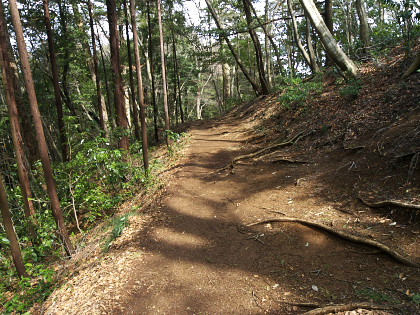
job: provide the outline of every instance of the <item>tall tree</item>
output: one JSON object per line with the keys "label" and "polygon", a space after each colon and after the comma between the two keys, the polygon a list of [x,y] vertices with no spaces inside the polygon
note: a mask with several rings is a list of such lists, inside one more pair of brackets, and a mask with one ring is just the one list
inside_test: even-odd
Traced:
{"label": "tall tree", "polygon": [[287,4],[292,23],[293,32],[296,45],[301,53],[306,63],[312,70],[313,72],[311,61],[308,53],[303,46],[300,37],[298,30],[298,27],[296,19],[294,10],[292,5],[292,1],[291,0],[287,0]]}
{"label": "tall tree", "polygon": [[302,5],[308,14],[308,15],[322,42],[327,53],[330,57],[337,65],[342,71],[347,72],[352,76],[355,77],[357,76],[357,68],[350,58],[347,56],[338,44],[327,27],[319,12],[314,3],[313,0],[300,0]]}
{"label": "tall tree", "polygon": [[307,12],[305,12],[306,26],[306,39],[308,50],[310,61],[311,68],[314,73],[319,72],[319,67],[316,60],[316,56],[312,40],[311,31],[311,23],[309,18]]}
{"label": "tall tree", "polygon": [[236,52],[219,20],[219,18],[210,1],[211,0],[205,0],[210,13],[217,27],[221,33],[222,38],[224,39],[237,64],[248,81],[251,85],[254,91],[257,95],[261,95],[262,91],[261,87],[257,84],[250,74],[241,60],[239,56]]}
{"label": "tall tree", "polygon": [[111,56],[111,64],[115,88],[114,89],[114,100],[117,119],[117,127],[120,128],[121,135],[119,141],[119,147],[125,150],[129,150],[129,143],[128,130],[129,126],[124,101],[124,94],[122,77],[121,72],[119,39],[118,26],[118,20],[116,8],[116,0],[106,0],[107,12],[109,27],[110,46]]}
{"label": "tall tree", "polygon": [[101,129],[103,132],[105,137],[109,137],[109,129],[108,114],[104,98],[102,92],[101,85],[101,81],[99,73],[99,64],[98,60],[96,43],[94,26],[93,13],[93,4],[91,0],[88,0],[89,25],[90,26],[92,49],[92,54],[95,80],[97,101],[97,106],[99,114],[100,124]]}
{"label": "tall tree", "polygon": [[245,13],[249,33],[254,46],[256,63],[257,67],[258,73],[261,89],[261,95],[265,95],[269,94],[270,89],[268,81],[265,72],[263,59],[263,55],[260,42],[256,32],[252,25],[253,18],[252,17],[250,5],[250,0],[243,0],[243,5]]}
{"label": "tall tree", "polygon": [[[162,16],[161,1],[157,0],[158,18],[159,27],[160,43],[161,61],[162,71],[163,93],[164,104],[165,120],[165,128],[167,132],[171,129],[170,124],[169,108],[168,99],[167,83],[166,70],[165,49],[164,44],[164,36],[163,29]],[[166,139],[167,143],[169,143],[168,134],[166,134]]]}
{"label": "tall tree", "polygon": [[[128,10],[127,5],[127,0],[124,0],[123,4],[124,8],[125,26],[126,34],[128,63],[129,67],[129,82],[131,94],[130,93],[131,106],[133,114],[133,120],[135,135],[135,139],[140,140],[140,133],[139,113],[136,100],[133,68],[132,56],[130,38]],[[133,30],[133,36],[135,31]],[[136,32],[137,35],[137,29]]]}
{"label": "tall tree", "polygon": [[149,77],[151,84],[151,91],[150,91],[153,109],[153,117],[154,127],[155,141],[159,143],[158,120],[158,108],[156,98],[155,77],[154,73],[153,50],[153,33],[151,17],[150,6],[150,0],[146,0],[147,17],[148,33],[148,57],[150,66]]}
{"label": "tall tree", "polygon": [[137,91],[139,100],[140,110],[140,116],[142,136],[142,147],[144,167],[147,172],[149,167],[148,148],[147,126],[146,123],[146,112],[145,107],[143,87],[141,69],[140,54],[139,50],[138,37],[136,15],[136,9],[135,0],[130,0],[131,23],[132,25],[134,46],[135,58],[136,71],[137,77]]}
{"label": "tall tree", "polygon": [[58,197],[56,186],[54,179],[50,160],[48,154],[48,150],[43,129],[41,115],[39,111],[38,103],[27,50],[22,27],[19,11],[17,5],[16,0],[9,0],[12,21],[16,35],[17,44],[24,76],[25,86],[27,91],[32,114],[34,121],[36,131],[38,147],[48,192],[54,217],[67,254],[71,256],[75,253],[74,247],[70,240],[65,224]]}
{"label": "tall tree", "polygon": [[3,224],[8,240],[9,238],[13,261],[19,276],[22,277],[27,276],[26,268],[23,262],[22,256],[18,240],[15,232],[11,213],[8,204],[7,196],[2,176],[0,172],[0,207],[1,215],[3,220]]}
{"label": "tall tree", "polygon": [[54,44],[54,38],[52,30],[51,19],[49,7],[49,0],[43,0],[44,15],[44,19],[47,35],[49,53],[53,83],[56,111],[57,109],[57,116],[60,138],[61,152],[63,161],[69,161],[69,149],[68,142],[65,125],[64,118],[63,106],[60,92],[59,73],[57,64],[55,51]]}
{"label": "tall tree", "polygon": [[365,6],[364,0],[356,0],[356,9],[359,19],[359,28],[360,38],[363,45],[363,52],[365,55],[369,53],[370,45],[371,45],[370,40],[370,31],[369,27],[367,14]]}
{"label": "tall tree", "polygon": [[[324,11],[323,17],[326,25],[332,35],[334,35],[333,13],[333,0],[325,0]],[[330,57],[329,57],[327,53],[326,56],[325,65],[328,67],[333,65],[333,63]]]}
{"label": "tall tree", "polygon": [[[25,217],[29,219],[35,214],[35,208],[32,199],[32,195],[29,178],[29,172],[28,167],[25,162],[25,152],[21,128],[18,111],[16,92],[18,86],[16,82],[16,75],[12,66],[12,57],[13,53],[9,50],[10,39],[7,30],[6,19],[4,13],[3,6],[0,2],[0,64],[2,68],[2,75],[8,110],[11,127],[11,131],[17,164],[19,179],[23,200]],[[30,233],[33,239],[35,238],[35,234],[31,220],[30,222]]]}

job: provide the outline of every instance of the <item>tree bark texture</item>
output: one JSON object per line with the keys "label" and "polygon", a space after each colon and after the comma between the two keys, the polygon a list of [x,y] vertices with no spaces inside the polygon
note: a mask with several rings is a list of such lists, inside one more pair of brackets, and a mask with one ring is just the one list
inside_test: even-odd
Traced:
{"label": "tree bark texture", "polygon": [[91,35],[92,49],[93,68],[95,77],[96,93],[97,99],[97,107],[99,115],[100,123],[100,127],[104,134],[105,138],[109,138],[109,127],[108,114],[101,87],[101,81],[99,73],[99,63],[97,53],[94,25],[93,14],[93,4],[91,0],[88,1],[89,23]]}
{"label": "tree bark texture", "polygon": [[9,238],[13,261],[15,265],[18,275],[21,277],[27,276],[25,265],[24,265],[18,239],[17,238],[13,224],[12,217],[8,204],[7,196],[2,175],[0,173],[0,207],[1,215],[3,220],[3,224],[8,240]]}
{"label": "tree bark texture", "polygon": [[[168,99],[167,82],[166,69],[165,50],[164,43],[165,45],[163,29],[162,16],[161,1],[157,0],[158,16],[159,31],[160,41],[161,63],[162,69],[163,96],[164,103],[165,123],[165,130],[168,131],[170,130],[170,123],[169,108]],[[165,136],[167,144],[169,144],[168,134]]]}
{"label": "tree bark texture", "polygon": [[150,64],[150,74],[151,88],[152,86],[151,92],[151,96],[153,108],[153,118],[154,126],[155,140],[157,144],[159,142],[158,121],[158,116],[159,116],[157,103],[156,99],[155,78],[154,74],[153,51],[153,32],[151,20],[150,7],[150,0],[146,0],[147,15],[148,33],[148,52]]}
{"label": "tree bark texture", "polygon": [[313,73],[316,73],[320,71],[319,67],[316,60],[316,56],[314,48],[312,41],[311,30],[311,23],[309,17],[308,17],[306,12],[305,11],[306,23],[306,38],[311,66]]}
{"label": "tree bark texture", "polygon": [[363,52],[366,56],[369,52],[369,47],[371,46],[370,39],[370,31],[369,27],[367,14],[365,6],[364,0],[356,0],[356,8],[357,14],[359,18],[359,26],[360,38],[363,44]]}
{"label": "tree bark texture", "polygon": [[357,68],[350,58],[347,56],[335,40],[331,33],[328,29],[326,25],[314,3],[313,0],[300,0],[302,5],[308,14],[310,19],[320,38],[322,42],[327,53],[330,57],[337,65],[342,71],[347,72],[353,77],[357,77]]}
{"label": "tree bark texture", "polygon": [[143,87],[141,69],[140,55],[138,41],[138,37],[136,17],[136,11],[135,0],[130,0],[130,4],[131,20],[133,32],[134,48],[137,79],[137,91],[139,100],[140,110],[140,114],[142,142],[143,159],[144,165],[145,170],[147,171],[149,167],[148,150],[148,139],[147,134],[146,115],[146,111],[144,99]]}
{"label": "tree bark texture", "polygon": [[51,19],[49,7],[49,0],[43,0],[44,16],[44,21],[46,29],[49,53],[53,83],[55,102],[57,112],[57,116],[60,139],[61,153],[63,162],[69,161],[69,151],[68,140],[65,127],[63,107],[60,91],[59,74],[56,57],[54,45],[54,38],[52,30]]}
{"label": "tree bark texture", "polygon": [[[326,25],[332,35],[334,35],[333,15],[333,0],[325,0],[324,10],[324,14],[323,17]],[[326,61],[325,63],[326,67],[332,66],[334,64],[333,63],[330,57],[326,53]]]}
{"label": "tree bark texture", "polygon": [[43,129],[41,116],[38,105],[32,73],[29,62],[29,58],[24,38],[22,26],[16,0],[10,0],[9,2],[13,25],[15,30],[19,53],[22,66],[22,71],[24,75],[25,86],[27,91],[36,131],[38,147],[48,192],[54,217],[67,254],[71,256],[76,252],[70,240],[65,224],[63,215],[61,210],[53,174],[50,160],[48,154],[48,150]]}
{"label": "tree bark texture", "polygon": [[[126,32],[127,50],[129,70],[129,78],[130,90],[131,92],[129,96],[133,115],[134,130],[136,141],[141,139],[140,133],[141,134],[140,128],[139,117],[139,111],[137,105],[135,94],[135,89],[134,78],[132,58],[130,38],[129,35],[129,21],[127,4],[127,0],[124,0],[123,5],[124,5],[125,27]],[[134,29],[133,34],[134,36]],[[131,6],[131,1],[130,4]],[[137,31],[136,34],[137,36]]]}
{"label": "tree bark texture", "polygon": [[110,39],[111,63],[115,87],[114,90],[114,98],[117,126],[120,130],[121,134],[119,141],[119,148],[126,150],[129,150],[129,139],[128,134],[129,126],[124,101],[124,97],[123,82],[121,74],[119,39],[118,26],[118,19],[116,9],[116,0],[106,0]]}
{"label": "tree bark texture", "polygon": [[[11,53],[9,49],[10,38],[7,32],[7,26],[3,8],[3,6],[0,2],[0,63],[2,70],[2,75],[8,110],[11,127],[12,138],[16,157],[19,179],[24,206],[25,217],[29,218],[35,214],[35,208],[33,203],[29,177],[29,171],[25,161],[25,153],[21,126],[19,120],[16,92],[15,92],[18,87],[15,81],[16,74],[11,64]],[[31,231],[32,237],[35,237],[35,233]]]}

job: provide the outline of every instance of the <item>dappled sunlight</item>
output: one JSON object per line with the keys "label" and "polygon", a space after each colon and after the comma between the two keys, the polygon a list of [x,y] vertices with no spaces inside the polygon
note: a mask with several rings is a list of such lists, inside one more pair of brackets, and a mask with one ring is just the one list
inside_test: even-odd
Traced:
{"label": "dappled sunlight", "polygon": [[178,232],[168,228],[161,227],[154,230],[151,236],[156,242],[160,242],[168,244],[165,246],[182,246],[188,248],[195,249],[200,248],[207,247],[211,245],[210,241],[206,239],[193,234],[189,234],[185,232]]}

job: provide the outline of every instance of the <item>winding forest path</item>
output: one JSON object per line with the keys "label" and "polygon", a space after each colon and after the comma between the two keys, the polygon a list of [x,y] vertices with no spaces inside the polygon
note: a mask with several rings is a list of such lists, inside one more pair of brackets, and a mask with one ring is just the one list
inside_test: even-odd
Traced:
{"label": "winding forest path", "polygon": [[[60,294],[64,297],[63,288],[52,298],[53,304],[45,313],[50,314],[259,314],[297,314],[311,309],[297,304],[311,302],[321,305],[362,301],[386,302],[396,295],[404,295],[406,290],[418,291],[419,270],[403,266],[382,255],[366,255],[371,249],[349,243],[317,230],[294,223],[269,225],[247,228],[246,224],[273,217],[282,217],[276,210],[289,216],[332,224],[340,230],[351,224],[353,219],[346,213],[337,209],[337,203],[326,195],[328,183],[319,177],[321,166],[316,163],[304,164],[239,162],[234,169],[221,169],[230,163],[234,157],[250,152],[248,141],[253,136],[249,126],[226,120],[207,123],[196,123],[190,128],[191,139],[185,156],[173,171],[172,179],[158,204],[150,212],[154,214],[132,223],[129,229],[130,238],[110,252],[110,257],[95,264],[95,268],[83,271],[70,283],[66,300],[60,300]],[[362,314],[392,314],[384,311],[366,311]],[[95,279],[84,283],[86,276]],[[65,306],[73,303],[73,308]]]}

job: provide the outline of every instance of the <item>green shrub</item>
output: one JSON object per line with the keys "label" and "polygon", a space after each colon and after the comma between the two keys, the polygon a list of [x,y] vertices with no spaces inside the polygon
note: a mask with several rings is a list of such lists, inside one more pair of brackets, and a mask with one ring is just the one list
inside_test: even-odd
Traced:
{"label": "green shrub", "polygon": [[310,81],[304,82],[299,78],[283,78],[283,83],[287,85],[283,89],[283,93],[280,95],[279,100],[283,106],[287,108],[291,108],[293,106],[303,106],[310,95],[322,93],[323,87],[322,77],[316,77]]}
{"label": "green shrub", "polygon": [[344,87],[340,89],[340,94],[347,97],[351,100],[353,100],[357,98],[360,94],[361,89],[362,87],[361,83],[359,79],[350,79]]}

